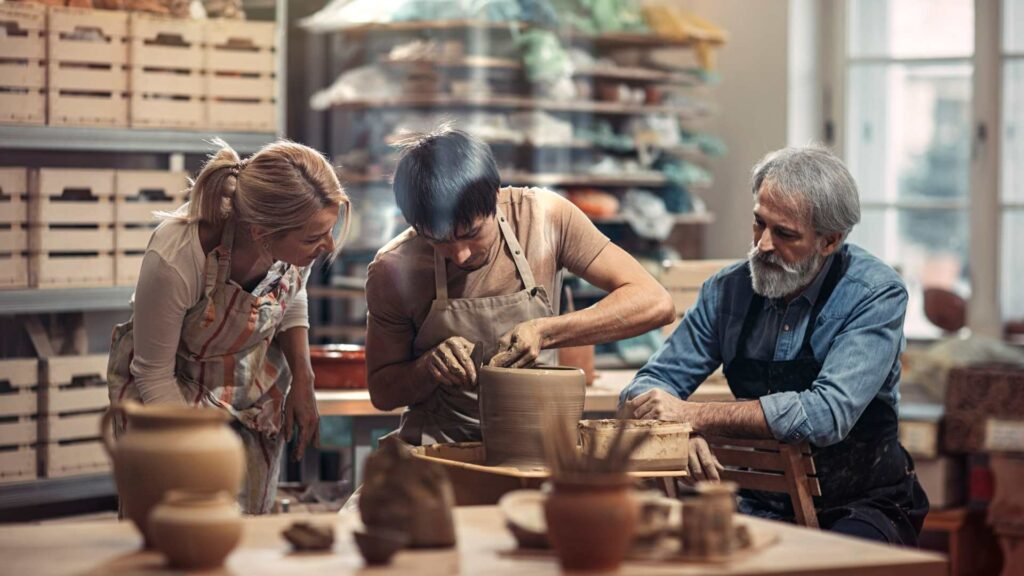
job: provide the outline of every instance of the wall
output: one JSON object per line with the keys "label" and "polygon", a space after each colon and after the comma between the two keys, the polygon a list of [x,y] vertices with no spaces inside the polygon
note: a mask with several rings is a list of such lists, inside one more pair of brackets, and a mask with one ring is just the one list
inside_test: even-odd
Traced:
{"label": "wall", "polygon": [[768,152],[792,143],[803,144],[818,137],[817,131],[820,126],[820,83],[818,79],[817,18],[815,0],[648,0],[652,3],[672,3],[711,21],[728,32],[728,42],[717,51],[717,67],[721,82],[711,89],[719,113],[698,127],[722,138],[729,147],[728,155],[711,162],[716,184],[703,196],[717,220],[705,230],[705,256],[711,258],[738,258],[744,256],[750,246],[752,201],[749,183],[750,169]]}

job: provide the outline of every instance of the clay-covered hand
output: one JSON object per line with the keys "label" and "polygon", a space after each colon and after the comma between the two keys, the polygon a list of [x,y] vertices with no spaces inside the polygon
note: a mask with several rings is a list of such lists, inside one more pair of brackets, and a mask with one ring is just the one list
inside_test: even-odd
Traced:
{"label": "clay-covered hand", "polygon": [[687,482],[706,481],[719,482],[721,478],[721,471],[725,469],[719,462],[711,450],[706,440],[698,435],[693,435],[689,438],[688,475]]}
{"label": "clay-covered hand", "polygon": [[631,414],[631,418],[644,419],[654,419],[667,421],[684,422],[694,424],[700,407],[698,403],[683,401],[664,389],[658,388],[653,388],[627,401],[624,406],[627,412]]}
{"label": "clay-covered hand", "polygon": [[530,320],[517,325],[503,335],[499,340],[498,353],[489,361],[488,365],[501,367],[520,368],[531,366],[535,363],[541,351],[543,336],[536,321]]}
{"label": "clay-covered hand", "polygon": [[285,416],[284,427],[285,439],[290,441],[294,433],[294,428],[298,426],[298,433],[292,456],[294,461],[302,460],[307,444],[311,444],[315,447],[319,447],[319,416],[312,382],[300,382],[295,380],[285,401]]}
{"label": "clay-covered hand", "polygon": [[447,339],[425,354],[419,360],[426,368],[437,383],[467,390],[476,388],[477,378],[476,368],[471,355],[475,345],[462,337],[453,336]]}

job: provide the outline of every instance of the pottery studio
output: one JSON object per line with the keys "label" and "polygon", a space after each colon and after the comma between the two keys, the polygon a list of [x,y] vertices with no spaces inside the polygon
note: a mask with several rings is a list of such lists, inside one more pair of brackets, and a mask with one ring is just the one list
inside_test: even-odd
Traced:
{"label": "pottery studio", "polygon": [[636,575],[1024,575],[1024,398],[1024,172],[1024,0],[0,0],[0,575],[293,574],[542,575],[579,572]]}

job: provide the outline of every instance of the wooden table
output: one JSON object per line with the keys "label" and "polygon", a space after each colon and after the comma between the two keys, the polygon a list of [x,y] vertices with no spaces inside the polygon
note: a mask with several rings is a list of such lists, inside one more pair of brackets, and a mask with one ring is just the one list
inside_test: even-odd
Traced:
{"label": "wooden table", "polygon": [[[368,390],[316,390],[317,405],[321,416],[370,416],[399,415],[404,410],[400,408],[390,411],[381,411],[372,406]],[[616,412],[619,393],[634,377],[636,370],[622,369],[612,370],[599,370],[596,381],[586,389],[585,412],[592,413]],[[690,398],[695,401],[732,401],[733,397],[724,381],[712,380],[701,385]]]}
{"label": "wooden table", "polygon": [[[225,570],[212,573],[259,576],[378,574],[384,576],[403,574],[431,575],[438,574],[494,575],[555,575],[561,573],[554,557],[512,557],[505,553],[516,546],[497,507],[458,507],[455,512],[458,545],[455,550],[401,551],[388,568],[365,570],[350,533],[359,521],[354,514],[287,515],[246,518],[243,541],[228,559]],[[779,534],[779,541],[756,553],[725,565],[626,563],[619,572],[624,575],[697,574],[743,575],[792,574],[871,574],[875,576],[938,576],[946,573],[946,562],[942,555],[882,545],[765,520],[750,519],[752,530],[771,530]],[[169,574],[157,552],[138,552],[140,538],[131,523],[103,520],[47,525],[0,525],[0,553],[4,574],[61,575],[122,575]],[[296,519],[335,524],[336,542],[333,553],[308,555],[289,553],[288,544],[278,535],[283,528]]]}

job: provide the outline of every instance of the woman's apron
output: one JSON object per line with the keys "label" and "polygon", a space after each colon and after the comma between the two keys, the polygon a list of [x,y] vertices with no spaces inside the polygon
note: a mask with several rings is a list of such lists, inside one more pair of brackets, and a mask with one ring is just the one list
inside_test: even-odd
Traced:
{"label": "woman's apron", "polygon": [[[545,289],[537,284],[519,243],[500,206],[496,214],[501,235],[509,250],[524,288],[512,294],[490,297],[449,299],[448,293],[445,257],[434,251],[435,299],[413,343],[413,355],[418,358],[450,337],[459,336],[471,342],[483,342],[485,360],[496,354],[500,337],[519,323],[553,314]],[[441,384],[424,402],[409,406],[402,416],[399,437],[408,444],[417,445],[481,440],[477,393]],[[555,350],[541,352],[539,362],[555,364]],[[558,274],[555,289],[557,294],[559,279]]]}
{"label": "woman's apron", "polygon": [[[301,271],[283,262],[276,262],[252,294],[230,280],[234,222],[225,223],[220,243],[205,259],[203,297],[185,314],[176,356],[175,377],[184,398],[194,406],[216,407],[227,411],[236,419],[232,426],[240,433],[246,452],[247,474],[239,500],[245,513],[258,514],[269,512],[274,502],[282,442],[283,405],[291,384],[291,374],[283,353],[275,339],[287,306],[302,287]],[[134,349],[132,320],[114,327],[108,371],[109,394],[112,403],[128,399],[142,401],[130,370]],[[126,423],[120,420],[115,427],[122,433]]]}

